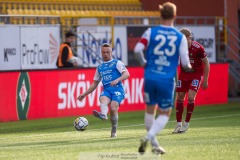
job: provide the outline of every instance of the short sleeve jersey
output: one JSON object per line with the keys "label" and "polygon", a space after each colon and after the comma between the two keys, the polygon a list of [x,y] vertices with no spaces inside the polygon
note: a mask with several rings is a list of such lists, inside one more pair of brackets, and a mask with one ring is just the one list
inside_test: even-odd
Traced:
{"label": "short sleeve jersey", "polygon": [[[97,67],[94,77],[94,80],[98,81],[102,81],[102,83],[104,87],[105,88],[109,87],[111,82],[116,79],[120,77],[121,77],[122,73],[127,70],[127,69],[123,63],[123,62],[120,61],[116,59],[112,59],[112,60],[103,63]],[[121,85],[122,87],[122,82],[120,82],[116,85]]]}
{"label": "short sleeve jersey", "polygon": [[171,78],[175,77],[176,73],[176,68],[178,64],[179,56],[180,52],[179,51],[180,46],[184,35],[175,28],[173,27],[169,27],[160,25],[156,27],[150,28],[144,33],[141,40],[140,40],[146,47],[147,45],[146,55],[147,63],[145,69],[145,78],[156,80],[160,78]]}
{"label": "short sleeve jersey", "polygon": [[191,79],[197,76],[202,75],[203,75],[203,64],[202,59],[206,57],[207,57],[207,55],[205,51],[203,46],[199,43],[195,41],[192,41],[192,43],[189,49],[189,54],[190,64],[191,64],[194,71],[195,72],[184,72],[184,71],[181,67],[181,71],[180,76],[183,77],[188,78],[186,79]]}

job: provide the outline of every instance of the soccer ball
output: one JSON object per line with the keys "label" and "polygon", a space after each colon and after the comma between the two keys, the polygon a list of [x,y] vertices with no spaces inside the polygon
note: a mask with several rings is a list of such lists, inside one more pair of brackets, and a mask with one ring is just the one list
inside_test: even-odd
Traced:
{"label": "soccer ball", "polygon": [[74,56],[68,60],[68,62],[73,63],[77,63],[78,62],[78,58]]}
{"label": "soccer ball", "polygon": [[88,126],[88,120],[84,117],[78,117],[74,122],[74,126],[76,130],[80,131],[84,131]]}

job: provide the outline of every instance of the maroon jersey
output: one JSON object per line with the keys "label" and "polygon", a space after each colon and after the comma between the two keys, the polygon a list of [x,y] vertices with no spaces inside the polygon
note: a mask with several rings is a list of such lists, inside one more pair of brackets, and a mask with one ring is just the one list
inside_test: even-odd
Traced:
{"label": "maroon jersey", "polygon": [[192,66],[193,70],[193,72],[188,72],[184,71],[182,67],[180,73],[179,78],[189,80],[189,79],[193,79],[195,78],[203,75],[203,63],[201,59],[207,57],[207,55],[205,51],[203,46],[197,42],[196,41],[192,41],[192,43],[189,49],[189,56],[190,62]]}

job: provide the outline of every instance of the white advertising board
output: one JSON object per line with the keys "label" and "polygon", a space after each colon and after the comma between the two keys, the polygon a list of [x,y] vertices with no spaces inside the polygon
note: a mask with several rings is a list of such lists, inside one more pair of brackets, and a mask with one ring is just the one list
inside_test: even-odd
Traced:
{"label": "white advertising board", "polygon": [[191,30],[193,34],[193,39],[203,45],[207,54],[208,54],[208,59],[210,63],[215,63],[216,61],[216,48],[215,31],[215,27],[213,26],[178,26],[179,29],[187,27],[185,28],[187,28]]}
{"label": "white advertising board", "polygon": [[18,26],[2,25],[4,26],[0,26],[0,70],[19,70],[21,69],[20,60],[20,47],[19,40],[20,42],[19,32],[19,28]]}
{"label": "white advertising board", "polygon": [[20,45],[21,61],[21,65],[22,69],[44,69],[57,68],[56,65],[56,61],[58,56],[60,43],[60,30],[59,26],[21,26],[20,31],[21,36]]}
{"label": "white advertising board", "polygon": [[[100,51],[102,43],[107,43],[111,44],[111,27],[105,26],[101,26],[97,27],[92,27],[88,28],[84,27],[78,27],[77,30],[78,35],[78,39],[77,43],[79,47],[78,46],[77,54],[80,60],[79,64],[85,67],[95,67],[102,63],[101,51]],[[118,27],[114,27],[114,43],[113,54],[113,58],[120,60],[126,65],[128,65],[127,62],[127,40],[126,35],[127,37],[126,27],[116,26]]]}

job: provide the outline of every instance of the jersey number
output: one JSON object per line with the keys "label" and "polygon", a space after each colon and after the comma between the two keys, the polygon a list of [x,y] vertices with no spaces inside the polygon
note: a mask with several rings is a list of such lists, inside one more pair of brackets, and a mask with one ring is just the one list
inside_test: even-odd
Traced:
{"label": "jersey number", "polygon": [[[169,36],[165,37],[164,35],[157,35],[155,38],[156,42],[157,41],[161,40],[160,41],[158,44],[154,49],[154,51],[153,49],[154,54],[159,55],[164,55],[164,51],[165,53],[168,56],[173,56],[175,54],[176,50],[176,46],[174,42],[178,39],[177,38],[176,36]],[[165,45],[166,41],[166,39],[170,40],[169,41],[167,45],[168,45],[168,48],[165,48],[163,52],[163,50],[160,49]]]}

